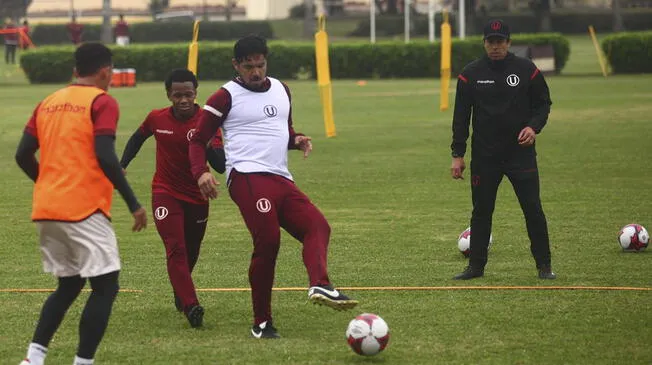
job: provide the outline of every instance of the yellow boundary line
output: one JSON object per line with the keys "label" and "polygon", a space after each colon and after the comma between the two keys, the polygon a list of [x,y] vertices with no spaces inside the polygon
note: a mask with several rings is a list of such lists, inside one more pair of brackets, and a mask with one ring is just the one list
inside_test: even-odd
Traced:
{"label": "yellow boundary line", "polygon": [[[401,286],[393,287],[337,287],[341,290],[362,291],[432,291],[455,290],[600,290],[623,291],[652,291],[652,288],[642,287],[611,287],[589,286],[419,286],[415,287]],[[198,292],[243,292],[250,291],[250,288],[206,288],[202,289],[197,289]],[[307,287],[280,287],[272,289],[275,291],[306,291]]]}
{"label": "yellow boundary line", "polygon": [[[339,287],[337,289],[355,291],[437,291],[488,290],[561,290],[570,291],[576,290],[593,291],[652,291],[652,287],[625,287],[603,286],[417,286],[413,287],[405,286],[394,286],[392,287]],[[39,289],[9,288],[4,289],[0,288],[0,293],[36,293],[51,292],[55,289],[47,289],[43,288]],[[197,288],[196,292],[250,292],[251,288]],[[272,289],[275,291],[306,291],[307,287],[280,287]],[[127,293],[143,293],[143,290],[133,289],[120,289],[120,292]],[[84,289],[87,293],[91,289]]]}
{"label": "yellow boundary line", "polygon": [[[56,289],[38,288],[0,288],[0,293],[43,293],[54,292]],[[120,289],[119,292],[124,293],[142,293],[144,290],[130,289]],[[83,289],[82,291],[86,292],[90,292],[92,289]]]}

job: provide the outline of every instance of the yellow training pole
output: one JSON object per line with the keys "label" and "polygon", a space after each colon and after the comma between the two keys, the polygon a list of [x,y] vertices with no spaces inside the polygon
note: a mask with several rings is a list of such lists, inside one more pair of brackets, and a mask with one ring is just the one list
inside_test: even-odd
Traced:
{"label": "yellow training pole", "polygon": [[328,36],[325,29],[325,15],[320,15],[318,19],[318,30],[315,35],[316,66],[317,70],[317,78],[323,110],[323,114],[326,134],[327,138],[336,136],[336,131],[333,114],[332,93],[328,48]]}
{"label": "yellow training pole", "polygon": [[199,29],[199,25],[200,21],[196,20],[193,27],[193,37],[191,42],[189,46],[188,61],[188,67],[187,65],[188,70],[192,71],[195,76],[197,75],[198,61],[198,44],[197,42]]}
{"label": "yellow training pole", "polygon": [[452,50],[451,27],[448,20],[448,13],[444,10],[443,17],[443,22],[441,26],[441,51],[440,74],[440,82],[441,86],[440,99],[440,111],[446,111],[449,107],[449,90],[451,71],[451,58]]}
{"label": "yellow training pole", "polygon": [[596,51],[597,56],[602,72],[603,76],[606,77],[608,76],[606,64],[602,50],[600,48],[596,35],[594,28],[591,24],[588,28],[590,36],[591,36],[594,47]]}

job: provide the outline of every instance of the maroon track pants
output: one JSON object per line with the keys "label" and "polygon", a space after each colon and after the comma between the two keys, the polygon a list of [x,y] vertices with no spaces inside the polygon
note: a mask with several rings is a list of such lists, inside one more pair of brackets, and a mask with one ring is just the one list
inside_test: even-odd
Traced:
{"label": "maroon track pants", "polygon": [[271,309],[271,300],[276,260],[280,245],[280,231],[281,227],[303,244],[303,261],[308,273],[310,285],[326,285],[330,283],[327,270],[327,254],[330,235],[330,226],[323,215],[305,194],[301,192],[293,182],[278,175],[262,173],[240,173],[233,169],[231,173],[229,191],[232,199],[238,206],[253,239],[253,251],[249,271],[249,278],[252,291],[252,298],[255,324],[259,324],[272,318]]}
{"label": "maroon track pants", "polygon": [[206,230],[209,208],[208,204],[193,204],[175,198],[168,194],[154,193],[152,197],[152,206],[155,224],[166,250],[168,275],[174,291],[180,299],[185,312],[192,306],[199,304],[191,274],[198,259],[201,244]]}

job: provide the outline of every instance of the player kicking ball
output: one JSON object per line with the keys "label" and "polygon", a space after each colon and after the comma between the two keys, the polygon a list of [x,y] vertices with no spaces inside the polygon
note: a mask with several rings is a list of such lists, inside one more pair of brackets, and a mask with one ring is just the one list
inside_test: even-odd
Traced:
{"label": "player kicking ball", "polygon": [[[206,229],[209,210],[208,200],[203,197],[191,173],[188,151],[189,142],[203,111],[195,102],[197,93],[198,81],[191,71],[184,69],[172,70],[165,82],[166,93],[173,106],[152,110],[140,126],[129,139],[121,159],[121,164],[124,170],[136,155],[145,141],[153,135],[156,140],[156,169],[152,183],[152,206],[156,227],[165,246],[166,251],[168,275],[173,288],[177,310],[184,312],[191,326],[195,328],[202,326],[204,310],[199,303],[191,274],[199,256],[200,248]],[[208,147],[203,146],[212,167],[220,173],[224,172],[225,167],[221,133],[217,130]]]}
{"label": "player kicking ball", "polygon": [[249,277],[252,293],[254,320],[251,335],[256,338],[276,338],[280,337],[272,321],[271,301],[276,260],[280,244],[280,227],[284,229],[303,244],[303,260],[308,273],[310,285],[308,293],[310,301],[340,310],[354,308],[358,303],[333,288],[328,276],[327,265],[328,246],[331,228],[321,212],[295,184],[288,168],[287,154],[289,149],[302,150],[305,159],[312,151],[311,138],[295,132],[292,125],[291,100],[289,88],[279,80],[266,76],[268,48],[265,39],[255,36],[248,36],[236,42],[232,63],[239,76],[224,85],[208,99],[196,133],[191,140],[190,153],[193,175],[202,193],[209,198],[217,198],[217,182],[206,167],[206,154],[205,145],[221,126],[225,140],[227,183],[230,196],[237,205],[253,239],[253,252],[249,269]]}

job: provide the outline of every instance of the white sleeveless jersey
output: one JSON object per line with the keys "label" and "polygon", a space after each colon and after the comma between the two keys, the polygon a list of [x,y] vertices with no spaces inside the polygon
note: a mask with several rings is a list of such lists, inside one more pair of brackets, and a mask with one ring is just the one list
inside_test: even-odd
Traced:
{"label": "white sleeveless jersey", "polygon": [[228,177],[232,169],[245,173],[262,172],[279,175],[291,180],[293,176],[289,173],[287,160],[289,137],[289,128],[288,121],[290,114],[290,102],[286,89],[279,80],[268,77],[271,84],[269,90],[262,92],[250,91],[234,81],[229,82],[222,86],[231,95],[231,108],[222,126],[225,143],[226,165],[226,175]]}

